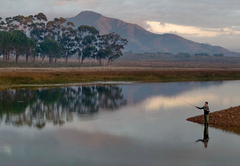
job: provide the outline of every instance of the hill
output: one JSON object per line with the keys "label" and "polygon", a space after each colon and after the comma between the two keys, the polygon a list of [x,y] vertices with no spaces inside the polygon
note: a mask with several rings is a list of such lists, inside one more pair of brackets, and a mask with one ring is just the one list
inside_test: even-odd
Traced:
{"label": "hill", "polygon": [[240,56],[240,53],[232,52],[224,48],[217,46],[212,46],[207,44],[203,44],[191,41],[174,34],[155,34],[148,31],[136,24],[127,23],[118,19],[110,18],[94,12],[92,11],[83,11],[76,16],[71,18],[67,18],[67,21],[70,21],[74,23],[76,27],[83,25],[87,25],[96,27],[100,32],[100,34],[106,34],[111,32],[115,32],[119,34],[124,38],[126,38],[129,42],[128,46],[124,49],[127,51],[132,51],[136,53],[151,52],[172,52],[170,53],[187,52],[192,54],[199,53],[207,53],[211,55],[218,53],[222,53],[226,56]]}

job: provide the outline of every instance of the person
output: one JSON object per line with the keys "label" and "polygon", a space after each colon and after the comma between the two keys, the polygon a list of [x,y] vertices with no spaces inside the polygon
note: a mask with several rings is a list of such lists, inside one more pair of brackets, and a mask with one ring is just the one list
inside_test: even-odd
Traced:
{"label": "person", "polygon": [[198,139],[200,140],[195,141],[196,143],[200,141],[204,143],[204,147],[207,148],[207,146],[209,139],[208,126],[205,125],[204,128],[203,139]]}
{"label": "person", "polygon": [[208,127],[209,123],[209,114],[210,110],[209,109],[208,102],[206,101],[203,107],[200,107],[194,106],[199,109],[203,109],[204,111],[204,117],[205,125],[207,125]]}

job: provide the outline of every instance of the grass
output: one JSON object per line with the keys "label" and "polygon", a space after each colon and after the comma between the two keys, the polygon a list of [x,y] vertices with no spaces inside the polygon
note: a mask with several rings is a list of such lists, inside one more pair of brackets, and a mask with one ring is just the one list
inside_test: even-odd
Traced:
{"label": "grass", "polygon": [[0,60],[0,89],[11,87],[28,86],[33,86],[35,85],[40,86],[44,84],[50,85],[55,84],[80,83],[100,81],[128,81],[151,82],[171,82],[194,81],[205,81],[228,80],[240,80],[240,58],[226,57],[221,58],[211,57],[205,57],[199,58],[194,56],[188,59],[177,59],[173,57],[163,57],[155,55],[148,56],[138,55],[126,55],[114,62],[111,67],[103,66],[99,67],[97,61],[86,60],[81,68],[79,66],[79,62],[76,60],[70,59],[68,64],[61,64],[61,60],[54,64],[50,65],[46,63],[44,64],[37,63],[37,64],[32,63],[26,64],[24,60],[20,57],[19,64],[15,64],[14,59],[12,59],[7,63],[3,63]]}
{"label": "grass", "polygon": [[48,69],[36,69],[32,68],[27,70],[15,68],[0,70],[0,89],[17,86],[39,85],[48,84],[46,85],[56,84],[79,83],[101,81],[128,81],[151,82],[171,82],[194,81],[204,81],[227,80],[240,80],[240,69],[231,69],[227,70],[221,69],[163,69],[141,68],[130,68],[119,67],[115,68],[101,67],[91,68],[84,68],[80,70],[78,68],[64,69]]}

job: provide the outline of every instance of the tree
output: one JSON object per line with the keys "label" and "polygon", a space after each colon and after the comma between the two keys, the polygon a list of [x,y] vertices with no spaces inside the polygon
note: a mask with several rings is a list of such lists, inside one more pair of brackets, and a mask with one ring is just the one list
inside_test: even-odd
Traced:
{"label": "tree", "polygon": [[[48,33],[46,26],[47,18],[43,13],[39,13],[39,14],[32,16],[33,15],[28,16],[32,21],[33,22],[28,25],[29,29],[28,28],[29,36],[29,37],[35,41],[36,43],[36,55],[34,57],[34,61],[35,63],[35,58],[37,55],[37,62],[39,56],[42,56],[40,47],[40,43],[44,41],[45,37],[49,34]],[[43,56],[42,58],[44,59]]]}
{"label": "tree", "polygon": [[83,62],[86,58],[90,58],[93,57],[96,52],[97,54],[97,48],[96,50],[95,44],[96,40],[97,40],[95,36],[91,35],[87,35],[89,36],[85,36],[82,42],[82,49],[81,62],[81,66]]}
{"label": "tree", "polygon": [[109,49],[105,49],[101,48],[95,56],[94,58],[98,61],[100,66],[101,66],[101,61],[102,59],[106,59],[108,55],[110,55],[112,51]]}
{"label": "tree", "polygon": [[189,53],[185,53],[179,52],[179,53],[174,56],[174,57],[182,59],[183,58],[190,58],[190,54]]}
{"label": "tree", "polygon": [[45,56],[48,56],[49,58],[49,64],[51,64],[51,62],[52,64],[54,57],[56,61],[56,59],[61,57],[61,48],[60,44],[56,41],[52,39],[47,39],[43,41],[40,45],[42,56],[43,54],[42,62],[43,64]]}
{"label": "tree", "polygon": [[62,57],[65,58],[66,62],[66,64],[68,64],[68,60],[70,56],[74,55],[77,51],[76,33],[76,30],[72,28],[75,26],[72,22],[67,22],[67,26],[66,27],[62,27],[61,32],[61,34],[59,42],[62,48]]}
{"label": "tree", "polygon": [[205,53],[197,53],[193,55],[197,56],[209,56],[209,54]]}
{"label": "tree", "polygon": [[93,57],[97,52],[98,50],[97,46],[99,34],[99,32],[96,28],[92,26],[83,25],[79,27],[78,28],[76,40],[78,44],[78,56],[80,61],[81,59],[81,63],[80,63],[82,66],[83,61],[87,58]]}
{"label": "tree", "polygon": [[26,63],[28,63],[28,61],[29,57],[30,57],[34,56],[35,58],[36,54],[36,42],[34,40],[30,39],[28,39],[28,48],[26,54]]}
{"label": "tree", "polygon": [[11,33],[9,32],[4,31],[0,31],[0,52],[3,56],[3,63],[5,63],[9,56],[10,52],[12,48],[12,39],[13,37]]}
{"label": "tree", "polygon": [[100,47],[107,48],[105,49],[111,50],[107,56],[108,66],[112,62],[119,57],[123,55],[122,53],[122,49],[123,51],[125,44],[126,46],[128,42],[127,40],[120,37],[121,36],[117,34],[113,32],[114,33],[110,33],[106,35],[101,36],[101,40],[102,42]]}
{"label": "tree", "polygon": [[217,57],[224,57],[224,54],[220,53],[219,54],[215,54],[212,56]]}
{"label": "tree", "polygon": [[27,50],[29,50],[29,40],[26,35],[26,34],[21,31],[17,30],[14,30],[13,33],[13,46],[15,51],[16,63],[16,64],[18,63],[18,59],[20,55],[22,55],[26,54]]}

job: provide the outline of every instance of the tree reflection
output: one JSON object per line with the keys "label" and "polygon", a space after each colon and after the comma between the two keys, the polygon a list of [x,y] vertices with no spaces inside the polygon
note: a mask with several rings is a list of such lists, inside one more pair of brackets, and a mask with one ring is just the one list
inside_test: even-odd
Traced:
{"label": "tree reflection", "polygon": [[21,126],[33,126],[39,129],[41,129],[45,127],[47,123],[51,123],[54,125],[60,126],[67,122],[72,122],[75,115],[76,115],[80,118],[86,116],[92,116],[102,110],[106,110],[111,111],[118,109],[122,106],[126,105],[127,103],[123,96],[121,87],[116,86],[80,86],[76,87],[71,87],[34,89],[13,89],[5,90],[0,92],[0,120],[6,122],[4,123],[8,125]]}

